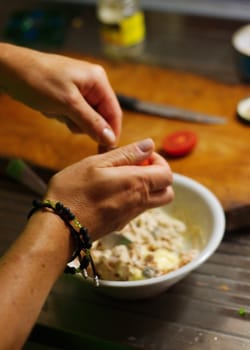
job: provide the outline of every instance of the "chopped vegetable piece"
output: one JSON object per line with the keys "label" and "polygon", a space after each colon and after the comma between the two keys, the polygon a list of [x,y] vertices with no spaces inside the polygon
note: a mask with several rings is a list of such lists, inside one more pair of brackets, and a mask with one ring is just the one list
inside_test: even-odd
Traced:
{"label": "chopped vegetable piece", "polygon": [[144,166],[149,165],[151,164],[149,159],[145,159],[144,161],[140,162],[140,165]]}
{"label": "chopped vegetable piece", "polygon": [[127,245],[126,246],[132,243],[132,241],[130,239],[123,235],[119,235],[121,236],[119,244],[123,245]]}
{"label": "chopped vegetable piece", "polygon": [[144,268],[143,272],[142,272],[144,277],[149,278],[155,277],[156,275],[156,271],[151,267],[148,266]]}
{"label": "chopped vegetable piece", "polygon": [[245,316],[246,312],[247,311],[243,308],[240,308],[238,311],[239,315],[241,316]]}
{"label": "chopped vegetable piece", "polygon": [[197,136],[194,132],[186,130],[182,131],[178,131],[171,134],[166,137],[163,141],[163,149],[165,152],[167,154],[174,157],[178,157],[183,156],[189,153],[193,150],[197,143]]}

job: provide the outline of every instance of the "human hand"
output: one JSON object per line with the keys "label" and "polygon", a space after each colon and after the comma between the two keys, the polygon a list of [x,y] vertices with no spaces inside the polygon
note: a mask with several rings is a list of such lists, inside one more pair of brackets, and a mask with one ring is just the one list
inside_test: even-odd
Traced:
{"label": "human hand", "polygon": [[121,130],[122,116],[121,109],[104,70],[101,66],[84,61],[53,54],[48,54],[33,50],[6,44],[0,44],[0,77],[2,86],[6,92],[16,99],[43,113],[48,116],[52,116],[64,121],[72,131],[86,133],[99,143],[108,146],[112,146],[116,144],[119,138]]}
{"label": "human hand", "polygon": [[[65,206],[69,207],[79,220],[83,226],[87,227],[93,240],[113,231],[121,229],[132,219],[147,209],[168,204],[173,198],[173,191],[171,186],[172,180],[172,173],[167,163],[161,156],[154,152],[154,143],[150,138],[142,141],[119,148],[104,154],[92,156],[70,166],[55,175],[51,180],[48,187],[46,198],[52,200],[62,202]],[[138,164],[150,157],[150,166],[141,166]]]}

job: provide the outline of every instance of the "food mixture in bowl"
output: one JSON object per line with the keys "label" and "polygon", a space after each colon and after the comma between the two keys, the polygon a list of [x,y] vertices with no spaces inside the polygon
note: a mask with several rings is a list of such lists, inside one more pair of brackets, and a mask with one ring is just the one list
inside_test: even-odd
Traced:
{"label": "food mixture in bowl", "polygon": [[184,222],[171,216],[162,208],[148,210],[133,220],[121,231],[108,235],[93,243],[93,247],[91,253],[98,273],[101,279],[108,280],[124,281],[145,279],[162,275],[175,270],[188,263],[198,255],[199,251],[198,247],[193,248],[192,239],[192,235],[199,236],[199,230],[195,227],[192,233]]}

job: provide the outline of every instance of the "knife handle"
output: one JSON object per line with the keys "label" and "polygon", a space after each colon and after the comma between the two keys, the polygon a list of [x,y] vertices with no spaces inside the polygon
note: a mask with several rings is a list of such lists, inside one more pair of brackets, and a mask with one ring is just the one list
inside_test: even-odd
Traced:
{"label": "knife handle", "polygon": [[137,110],[137,106],[138,100],[136,98],[125,96],[120,94],[116,94],[117,97],[120,104],[122,108],[129,110]]}

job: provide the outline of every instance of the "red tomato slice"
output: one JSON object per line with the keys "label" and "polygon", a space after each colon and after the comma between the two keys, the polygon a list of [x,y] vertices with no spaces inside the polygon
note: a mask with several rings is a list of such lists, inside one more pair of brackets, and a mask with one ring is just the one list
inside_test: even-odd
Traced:
{"label": "red tomato slice", "polygon": [[171,134],[166,137],[163,141],[163,150],[169,155],[177,157],[186,155],[187,154],[193,150],[197,143],[197,136],[194,132],[185,130],[187,131],[178,131]]}
{"label": "red tomato slice", "polygon": [[151,163],[149,159],[145,159],[144,161],[140,162],[141,167],[142,166],[146,166],[151,164]]}

